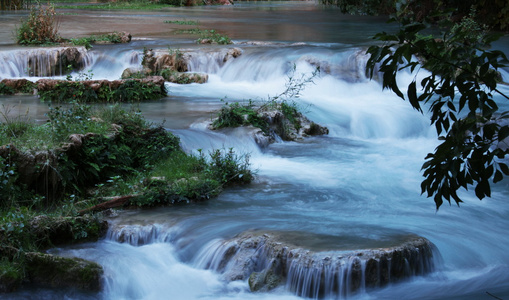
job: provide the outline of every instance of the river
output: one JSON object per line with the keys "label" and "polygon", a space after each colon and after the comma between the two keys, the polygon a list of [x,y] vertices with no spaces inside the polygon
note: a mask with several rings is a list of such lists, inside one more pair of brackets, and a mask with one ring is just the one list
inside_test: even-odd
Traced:
{"label": "river", "polygon": [[[129,45],[99,45],[92,48],[90,65],[94,78],[118,79],[124,67],[140,62],[129,58],[141,55],[143,48],[198,48],[203,50],[203,57],[190,65],[191,71],[209,73],[209,83],[182,85],[167,83],[169,94],[165,99],[140,104],[140,109],[149,120],[160,124],[180,137],[184,148],[189,151],[234,148],[237,152],[249,154],[252,165],[257,172],[257,180],[249,186],[229,189],[208,202],[183,206],[123,212],[110,220],[112,229],[106,238],[97,242],[50,250],[61,255],[77,256],[99,262],[105,268],[105,288],[100,294],[88,294],[67,290],[28,289],[11,295],[16,299],[302,299],[283,286],[269,292],[251,293],[246,281],[227,282],[216,272],[204,268],[200,260],[217,242],[251,229],[300,232],[296,239],[308,239],[313,247],[327,249],[340,244],[345,248],[375,247],[403,235],[415,234],[429,239],[436,247],[436,271],[376,289],[364,289],[357,293],[331,295],[334,299],[493,299],[487,292],[509,300],[509,218],[509,183],[506,179],[495,186],[491,198],[479,201],[472,191],[459,193],[464,201],[460,207],[445,204],[436,212],[433,200],[420,195],[421,167],[425,156],[438,145],[436,133],[428,118],[388,91],[382,91],[380,83],[367,79],[364,73],[366,47],[372,43],[370,36],[379,31],[394,29],[381,18],[344,16],[332,8],[324,8],[312,2],[238,2],[234,6],[167,9],[156,12],[84,12],[79,16],[64,15],[61,24],[62,36],[82,31],[105,32],[105,28],[84,22],[86,16],[114,24],[131,24],[124,29],[133,33],[134,39]],[[225,101],[265,101],[283,91],[289,77],[309,76],[318,64],[322,73],[303,89],[300,97],[293,100],[310,119],[329,128],[329,134],[296,142],[279,142],[261,150],[244,129],[209,131],[207,125]],[[194,37],[173,34],[162,20],[199,20],[200,25],[227,33],[236,44],[227,46],[206,46],[194,44]],[[48,105],[31,96],[0,98],[0,102],[22,112],[29,110],[34,119],[44,120]],[[225,63],[219,62],[208,52],[208,48],[242,48],[242,55]],[[8,26],[2,26],[0,51],[20,51],[7,37]],[[131,242],[121,242],[115,233],[122,228],[131,231]],[[18,20],[20,15],[3,13],[0,23]],[[410,82],[414,75],[401,73],[401,84]],[[500,87],[508,94],[508,87]]]}

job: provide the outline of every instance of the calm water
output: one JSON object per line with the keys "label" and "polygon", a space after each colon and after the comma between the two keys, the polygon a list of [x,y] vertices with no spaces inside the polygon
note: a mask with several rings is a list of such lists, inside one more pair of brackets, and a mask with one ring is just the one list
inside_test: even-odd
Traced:
{"label": "calm water", "polygon": [[[363,70],[366,59],[363,53],[375,31],[392,29],[378,18],[344,16],[334,9],[322,8],[308,2],[247,2],[228,7],[208,7],[169,9],[149,14],[138,12],[94,12],[91,17],[118,22],[130,22],[136,39],[130,45],[93,47],[90,66],[95,78],[117,79],[126,66],[138,64],[131,57],[139,55],[144,47],[161,48],[202,48],[203,55],[191,64],[192,71],[209,73],[209,83],[185,85],[167,84],[169,97],[140,105],[147,119],[158,122],[181,137],[184,148],[191,151],[234,147],[239,153],[249,153],[259,178],[251,186],[228,190],[210,202],[180,207],[127,212],[111,220],[113,227],[128,226],[140,236],[157,227],[158,235],[142,245],[119,243],[110,238],[94,243],[52,250],[63,255],[74,255],[97,261],[105,267],[107,288],[97,296],[70,291],[26,290],[12,296],[22,299],[299,299],[283,288],[267,293],[250,293],[246,282],[223,282],[219,274],[199,268],[197,262],[207,245],[216,240],[230,238],[248,229],[299,231],[311,244],[320,235],[313,247],[327,249],[340,244],[350,248],[381,245],[403,235],[416,234],[427,238],[436,245],[442,259],[437,272],[376,290],[350,295],[350,299],[492,299],[486,292],[509,299],[509,259],[508,180],[498,183],[491,198],[480,201],[470,192],[460,193],[465,202],[461,207],[445,205],[436,213],[433,200],[420,195],[421,167],[425,156],[437,146],[436,135],[427,118],[390,93],[382,90],[380,84],[366,79]],[[330,128],[329,136],[310,138],[300,142],[281,142],[261,150],[244,129],[210,131],[205,127],[225,101],[263,101],[283,91],[290,75],[307,76],[320,64],[322,72],[295,100],[309,118]],[[201,25],[228,33],[237,44],[224,47],[239,47],[244,51],[241,56],[226,63],[218,62],[206,46],[195,45],[192,38],[165,32],[163,20],[200,20]],[[43,121],[47,106],[33,97],[3,97],[1,103],[13,107],[14,112],[29,112],[35,119]],[[80,16],[64,16],[61,27],[64,32],[79,32]],[[8,39],[6,26],[0,26],[1,51],[17,49]],[[1,15],[0,23],[16,20],[20,15]],[[414,75],[401,74],[401,83],[408,83]],[[271,43],[253,44],[246,41],[262,41]]]}

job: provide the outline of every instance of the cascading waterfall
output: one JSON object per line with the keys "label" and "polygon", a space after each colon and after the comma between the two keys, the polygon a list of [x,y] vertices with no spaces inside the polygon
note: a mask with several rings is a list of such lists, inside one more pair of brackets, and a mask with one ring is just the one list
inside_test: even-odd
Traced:
{"label": "cascading waterfall", "polygon": [[[382,91],[379,82],[367,80],[364,70],[366,58],[363,46],[327,43],[240,44],[204,50],[200,44],[189,60],[188,71],[209,73],[209,83],[182,85],[168,83],[169,98],[140,104],[140,108],[150,121],[168,119],[164,126],[179,135],[186,150],[234,147],[242,153],[250,153],[253,167],[258,173],[258,180],[250,186],[225,190],[218,198],[204,203],[123,213],[110,219],[110,229],[105,239],[96,242],[50,250],[61,255],[82,257],[100,263],[105,269],[105,288],[100,294],[94,294],[49,290],[21,292],[12,299],[43,298],[92,299],[211,299],[296,300],[306,298],[345,299],[480,299],[487,290],[500,297],[509,296],[509,265],[507,231],[507,182],[501,182],[493,191],[493,198],[479,201],[467,193],[461,193],[465,203],[460,210],[446,207],[435,213],[432,201],[420,196],[419,184],[422,179],[419,172],[423,159],[436,145],[436,134],[426,118],[388,91]],[[260,150],[244,128],[210,131],[206,125],[225,101],[265,101],[283,92],[289,76],[299,78],[313,72],[318,66],[322,72],[293,100],[310,119],[331,129],[328,136],[314,137],[298,142],[281,142]],[[140,66],[143,51],[112,45],[101,45],[88,52],[87,62],[81,71],[92,70],[94,78],[118,79],[125,68]],[[0,59],[0,78],[30,77],[21,67],[6,66],[15,58],[8,58],[6,63]],[[398,248],[416,234],[431,242]],[[227,50],[239,47],[242,55],[224,61]],[[401,87],[414,78],[414,74],[400,73]],[[265,241],[254,239],[279,233],[278,239]],[[250,292],[250,283],[261,288],[258,293]],[[306,241],[311,245],[284,246]],[[336,27],[331,36],[343,31]],[[262,233],[253,238],[253,231]],[[374,26],[370,22],[363,30]],[[298,232],[295,238],[289,232]]]}
{"label": "cascading waterfall", "polygon": [[7,78],[32,77],[46,77],[59,76],[68,73],[67,66],[72,63],[81,68],[90,64],[92,58],[84,47],[58,47],[56,48],[46,48],[26,50],[18,50],[0,51],[0,79]]}
{"label": "cascading waterfall", "polygon": [[288,233],[271,233],[260,235],[256,233],[245,233],[230,240],[213,240],[203,247],[192,264],[199,268],[210,269],[222,274],[223,278],[227,280],[244,280],[249,279],[251,287],[256,285],[253,281],[253,276],[279,276],[286,281],[285,288],[298,296],[316,299],[322,298],[333,299],[342,299],[359,292],[364,293],[369,288],[381,287],[408,277],[428,274],[434,270],[435,266],[433,245],[422,239],[411,238],[401,245],[382,249],[373,249],[350,251],[341,250],[317,252],[307,249],[297,247],[287,242],[282,241],[278,235],[284,236]]}

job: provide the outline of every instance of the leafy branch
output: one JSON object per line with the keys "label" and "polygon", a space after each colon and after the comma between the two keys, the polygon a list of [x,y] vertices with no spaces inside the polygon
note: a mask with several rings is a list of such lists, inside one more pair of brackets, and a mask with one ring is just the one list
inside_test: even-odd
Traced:
{"label": "leafy branch", "polygon": [[[438,37],[421,33],[429,27],[423,22],[414,22],[409,19],[392,19],[401,23],[400,31],[395,34],[379,33],[373,38],[383,42],[382,45],[371,46],[367,51],[371,56],[367,65],[367,71],[372,79],[377,69],[383,74],[382,81],[383,88],[391,90],[402,99],[408,99],[413,108],[422,113],[424,108],[429,109],[431,122],[435,127],[442,143],[433,152],[428,154],[422,167],[424,179],[421,185],[421,192],[434,199],[437,209],[442,205],[444,199],[450,203],[451,197],[458,205],[462,201],[456,193],[461,188],[468,190],[470,185],[475,185],[475,194],[480,199],[491,196],[490,180],[495,183],[509,175],[509,167],[507,162],[509,129],[509,112],[500,112],[494,94],[509,100],[509,98],[496,87],[502,81],[498,69],[505,66],[507,58],[503,52],[496,50],[486,50],[490,43],[498,39],[498,35],[488,34],[487,30],[475,22],[472,14],[459,23],[449,27]],[[432,73],[420,80],[420,89],[418,90],[416,77],[409,85],[405,96],[399,88],[396,79],[398,72],[408,68],[412,72],[423,68]]]}

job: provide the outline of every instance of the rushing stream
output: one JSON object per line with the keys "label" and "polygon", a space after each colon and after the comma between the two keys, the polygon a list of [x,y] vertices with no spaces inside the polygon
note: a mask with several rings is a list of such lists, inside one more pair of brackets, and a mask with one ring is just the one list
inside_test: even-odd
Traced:
{"label": "rushing stream", "polygon": [[[328,297],[339,299],[492,299],[486,292],[509,300],[509,203],[508,180],[498,183],[489,199],[477,200],[471,191],[460,193],[465,202],[459,207],[445,205],[436,213],[433,200],[420,195],[421,167],[425,156],[437,146],[436,131],[430,127],[428,118],[413,110],[410,105],[382,88],[378,82],[368,80],[364,73],[366,46],[370,44],[369,36],[388,26],[379,19],[342,16],[337,10],[320,8],[311,2],[238,3],[233,7],[193,8],[157,13],[158,17],[204,20],[204,24],[215,24],[233,37],[236,45],[212,47],[240,47],[243,54],[223,64],[205,46],[193,44],[191,39],[160,36],[135,40],[127,45],[95,46],[89,54],[88,67],[95,78],[117,79],[126,67],[139,65],[142,47],[162,48],[173,47],[202,49],[203,55],[189,64],[190,71],[210,74],[208,83],[181,85],[167,83],[169,96],[161,100],[141,104],[140,108],[146,117],[180,136],[184,148],[191,151],[233,147],[237,152],[249,154],[252,165],[257,171],[257,180],[251,186],[229,189],[208,202],[184,206],[124,212],[110,220],[110,233],[101,241],[50,251],[66,256],[77,256],[99,262],[105,268],[105,289],[99,294],[33,289],[23,291],[11,296],[16,299],[299,299],[285,284],[271,292],[251,293],[246,281],[225,282],[221,274],[205,267],[204,259],[215,251],[219,242],[248,230],[300,232],[288,238],[307,241],[310,248],[324,250],[379,247],[406,235],[418,235],[429,239],[436,247],[434,272],[376,289],[362,289],[357,293],[339,293]],[[206,125],[225,101],[264,101],[282,92],[289,77],[309,76],[318,65],[322,71],[295,101],[310,119],[329,128],[329,135],[309,138],[299,142],[279,142],[261,150],[243,128],[211,132]],[[22,113],[28,109],[35,119],[43,120],[48,107],[33,97],[0,97],[1,102]],[[0,47],[0,77],[30,77],[18,66],[6,68],[1,58],[20,50],[8,45],[4,51]],[[414,77],[403,73],[400,78],[403,85]],[[245,43],[250,40],[261,40],[272,43]],[[149,19],[150,15],[137,17]],[[509,88],[501,87],[508,94]]]}

